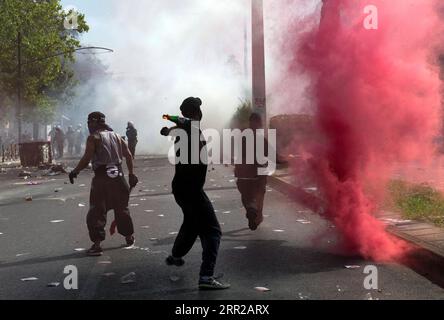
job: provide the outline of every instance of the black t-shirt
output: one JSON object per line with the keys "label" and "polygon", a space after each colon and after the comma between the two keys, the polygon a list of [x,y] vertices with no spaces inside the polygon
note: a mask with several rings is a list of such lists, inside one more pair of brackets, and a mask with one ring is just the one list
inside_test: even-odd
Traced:
{"label": "black t-shirt", "polygon": [[192,130],[192,126],[197,124],[199,122],[184,118],[180,118],[177,124],[177,127],[185,131],[187,135],[188,158],[186,163],[180,163],[180,146],[184,146],[186,144],[181,142],[179,145],[180,137],[176,137],[175,143],[176,147],[176,156],[179,162],[175,165],[175,176],[173,180],[173,191],[182,191],[199,190],[203,188],[205,183],[207,170],[207,164],[203,162],[200,156],[203,153],[206,157],[206,142],[199,127],[198,128],[199,136],[203,138],[199,140],[199,164],[192,164],[192,153],[191,142],[192,138],[191,134]]}

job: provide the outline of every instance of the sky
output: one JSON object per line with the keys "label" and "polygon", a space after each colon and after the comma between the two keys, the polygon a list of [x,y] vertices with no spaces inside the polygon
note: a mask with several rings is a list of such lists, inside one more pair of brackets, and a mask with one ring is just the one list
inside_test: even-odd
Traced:
{"label": "sky", "polygon": [[[135,121],[140,130],[141,140],[146,152],[154,152],[165,149],[165,142],[158,133],[161,127],[169,124],[162,121],[162,113],[179,114],[179,104],[188,96],[198,96],[203,100],[204,128],[220,129],[226,126],[242,100],[251,99],[251,39],[250,0],[61,0],[65,8],[73,6],[85,15],[91,30],[81,38],[82,44],[113,49],[113,53],[98,55],[108,67],[109,79],[93,79],[78,86],[76,104],[79,116],[99,108],[105,113],[116,130],[123,133],[127,120]],[[287,111],[302,104],[293,101],[289,103],[284,99],[288,90],[275,91],[274,86],[287,87],[283,82],[293,87],[296,96],[301,96],[305,86],[297,79],[280,79],[286,60],[281,50],[285,24],[313,11],[318,0],[297,0],[293,5],[282,7],[273,0],[264,0],[267,90],[270,100],[268,110],[272,112],[273,106],[288,105]],[[243,62],[247,56],[247,73]],[[245,30],[248,34],[246,43],[244,36]]]}
{"label": "sky", "polygon": [[115,29],[112,22],[113,18],[113,0],[62,0],[61,2],[64,8],[69,7],[74,7],[86,15],[88,25],[90,26],[90,32],[84,35],[82,39],[85,43],[98,46],[112,47],[116,45],[119,40],[112,36]]}

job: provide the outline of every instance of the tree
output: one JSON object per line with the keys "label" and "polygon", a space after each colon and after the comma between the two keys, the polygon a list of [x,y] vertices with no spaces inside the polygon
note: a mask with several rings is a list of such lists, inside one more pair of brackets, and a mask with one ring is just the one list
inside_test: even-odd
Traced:
{"label": "tree", "polygon": [[[17,111],[17,117],[20,123],[22,117],[20,107],[23,103],[25,114],[23,118],[35,122],[46,123],[51,120],[58,97],[51,93],[61,92],[73,85],[73,73],[69,66],[74,60],[74,51],[80,47],[80,42],[77,35],[87,32],[89,28],[86,23],[84,14],[76,13],[77,25],[75,30],[66,30],[63,23],[73,11],[64,12],[59,0],[0,0],[0,42],[2,47],[0,51],[0,90],[7,97],[16,101]],[[18,100],[18,96],[22,96],[22,103]]]}

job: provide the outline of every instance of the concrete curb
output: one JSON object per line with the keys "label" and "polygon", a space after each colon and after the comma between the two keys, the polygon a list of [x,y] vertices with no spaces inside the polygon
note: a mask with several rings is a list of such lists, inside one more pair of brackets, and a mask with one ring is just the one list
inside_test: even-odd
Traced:
{"label": "concrete curb", "polygon": [[[391,225],[387,227],[387,231],[391,234],[414,245],[417,249],[407,256],[402,263],[419,274],[425,277],[434,283],[444,288],[444,240],[441,245],[435,245],[430,241],[425,241],[421,237],[413,235],[401,229],[407,225],[402,226]],[[299,187],[293,185],[283,179],[284,175],[280,174],[279,176],[270,176],[268,181],[270,186],[282,193],[294,199],[298,199],[298,202],[314,212],[320,213],[321,203],[321,199]],[[413,228],[421,223],[412,221],[408,226],[412,227],[406,230],[420,231],[428,228]],[[444,237],[444,230],[430,225],[430,228],[438,229],[442,232],[436,234]],[[427,225],[423,223],[421,225]]]}

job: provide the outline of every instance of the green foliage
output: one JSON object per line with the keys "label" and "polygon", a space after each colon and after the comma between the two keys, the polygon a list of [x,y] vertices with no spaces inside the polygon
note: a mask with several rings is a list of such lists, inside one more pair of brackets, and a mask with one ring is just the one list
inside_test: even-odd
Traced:
{"label": "green foliage", "polygon": [[389,189],[391,195],[396,209],[400,211],[405,218],[424,221],[431,222],[440,226],[444,226],[444,196],[438,191],[426,184],[410,184],[403,181],[396,180],[391,182]]}
{"label": "green foliage", "polygon": [[235,113],[232,118],[231,123],[231,128],[241,128],[239,129],[247,128],[249,125],[249,118],[251,114],[253,109],[252,106],[252,102],[249,100],[240,100],[240,104],[239,104]]}
{"label": "green foliage", "polygon": [[87,32],[89,28],[85,21],[84,15],[78,13],[78,28],[75,32],[64,29],[64,21],[71,12],[64,12],[59,0],[36,0],[32,1],[14,0],[0,0],[0,43],[2,43],[2,50],[0,50],[0,91],[14,100],[19,82],[18,73],[18,51],[19,33],[21,37],[22,74],[21,79],[21,85],[23,93],[23,105],[32,108],[26,114],[33,120],[47,121],[52,113],[57,100],[56,95],[74,85],[73,74],[69,67],[74,60],[74,50],[80,47],[80,42],[75,35]]}

